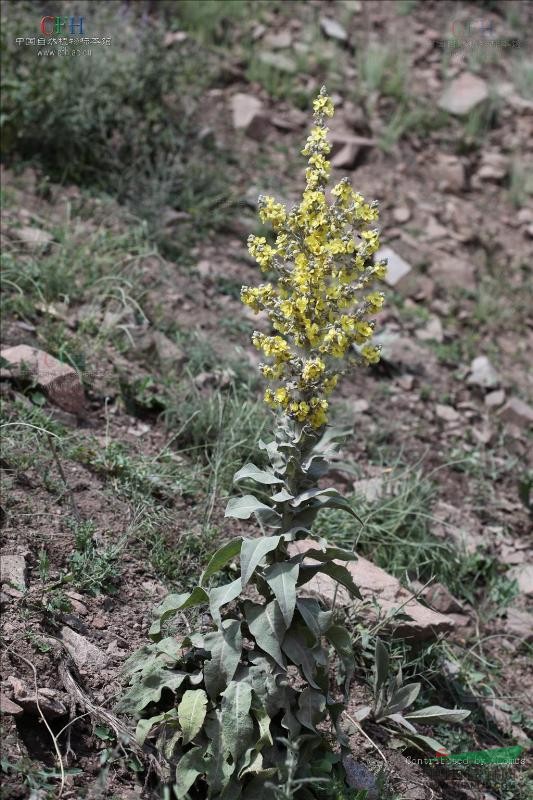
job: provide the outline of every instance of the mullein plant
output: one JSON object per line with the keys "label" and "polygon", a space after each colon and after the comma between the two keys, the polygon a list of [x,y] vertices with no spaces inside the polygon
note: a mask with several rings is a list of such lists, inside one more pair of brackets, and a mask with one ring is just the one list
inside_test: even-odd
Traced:
{"label": "mullein plant", "polygon": [[[329,398],[340,377],[355,365],[376,364],[380,350],[370,343],[374,325],[371,318],[382,306],[385,295],[374,287],[387,271],[385,261],[373,262],[378,246],[377,203],[367,203],[344,178],[326,193],[330,170],[326,120],[335,110],[324,88],[314,102],[314,125],[302,152],[308,159],[305,189],[300,203],[289,210],[269,196],[259,198],[260,221],[272,225],[275,237],[249,237],[249,251],[271,280],[258,286],[242,288],[242,301],[256,312],[267,312],[273,334],[253,333],[253,343],[266,358],[259,368],[268,382],[264,400],[275,412],[275,439],[259,445],[266,468],[248,462],[234,476],[235,483],[254,484],[257,492],[231,498],[225,516],[247,521],[255,516],[264,535],[232,538],[212,556],[192,593],[170,594],[158,608],[149,635],[152,642],[130,657],[127,664],[129,687],[122,707],[138,718],[137,737],[140,744],[149,739],[173,769],[168,778],[176,798],[266,799],[279,797],[289,779],[294,798],[321,797],[323,783],[343,775],[342,759],[349,745],[341,724],[355,667],[351,637],[333,610],[306,591],[306,585],[318,572],[329,576],[358,598],[359,592],[345,563],[356,558],[355,553],[332,547],[312,534],[312,523],[321,509],[336,508],[357,515],[336,489],[316,485],[327,472],[329,459],[337,450],[342,434],[328,426]],[[180,639],[165,632],[165,622],[192,607],[204,607],[204,624]],[[303,538],[315,538],[315,547],[304,553],[290,550],[290,543]],[[227,577],[230,565],[238,559],[231,581]]]}

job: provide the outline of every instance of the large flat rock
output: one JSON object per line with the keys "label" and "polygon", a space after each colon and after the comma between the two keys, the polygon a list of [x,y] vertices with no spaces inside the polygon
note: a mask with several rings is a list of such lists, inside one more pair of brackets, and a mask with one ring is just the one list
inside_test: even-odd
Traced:
{"label": "large flat rock", "polygon": [[[414,640],[430,639],[453,630],[455,626],[454,619],[428,608],[412,598],[412,593],[403,587],[397,579],[365,558],[359,557],[357,561],[345,563],[361,593],[364,600],[371,600],[376,607],[365,607],[362,611],[363,615],[374,621],[378,618],[382,619],[390,615],[396,609],[400,609],[401,618],[391,619],[390,626],[396,634]],[[337,606],[347,607],[354,602],[347,591],[328,576],[318,573],[311,581],[303,586],[301,591],[319,598],[330,606],[334,599]],[[289,547],[289,552],[293,555],[318,547],[316,541],[307,539],[292,543]],[[314,563],[310,558],[309,563]]]}

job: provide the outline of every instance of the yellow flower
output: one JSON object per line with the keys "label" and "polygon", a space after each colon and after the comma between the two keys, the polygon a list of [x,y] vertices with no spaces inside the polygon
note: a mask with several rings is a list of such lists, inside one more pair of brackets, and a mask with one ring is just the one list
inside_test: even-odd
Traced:
{"label": "yellow flower", "polygon": [[248,242],[249,252],[263,270],[270,270],[278,276],[275,281],[254,288],[243,286],[241,300],[254,311],[266,311],[275,332],[271,337],[256,331],[251,340],[269,361],[260,366],[261,373],[274,385],[265,393],[265,401],[272,407],[296,421],[319,429],[327,423],[328,398],[354,357],[351,345],[361,345],[362,360],[368,364],[379,361],[379,349],[369,344],[374,326],[368,319],[383,305],[383,294],[372,287],[375,279],[385,276],[385,260],[373,265],[373,256],[379,248],[379,234],[370,224],[375,224],[378,215],[376,203],[367,203],[361,194],[354,191],[345,177],[331,189],[332,201],[327,193],[330,166],[327,156],[330,151],[324,119],[333,114],[333,104],[323,88],[313,105],[315,121],[302,152],[307,156],[306,183],[300,202],[288,211],[283,204],[268,196],[260,197],[259,212],[261,221],[270,223],[275,233],[275,245],[270,244],[266,237],[250,236]]}

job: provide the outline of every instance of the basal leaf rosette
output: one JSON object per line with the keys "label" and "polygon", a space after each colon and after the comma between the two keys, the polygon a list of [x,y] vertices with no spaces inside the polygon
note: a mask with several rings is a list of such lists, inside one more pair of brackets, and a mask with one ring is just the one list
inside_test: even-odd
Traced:
{"label": "basal leaf rosette", "polygon": [[271,384],[264,393],[267,404],[301,423],[308,423],[315,429],[321,429],[327,422],[328,398],[342,375],[354,364],[373,364],[379,361],[380,349],[370,343],[375,323],[370,318],[383,306],[384,294],[374,289],[376,282],[386,277],[386,260],[374,262],[374,255],[379,248],[379,234],[374,226],[378,219],[377,202],[367,203],[361,195],[353,190],[345,177],[327,193],[330,173],[328,131],[324,120],[335,113],[332,102],[323,88],[314,102],[314,125],[302,152],[308,159],[305,189],[300,203],[289,211],[271,196],[259,197],[259,214],[261,221],[271,223],[276,239],[271,245],[265,237],[249,236],[248,250],[264,272],[276,277],[256,287],[242,286],[241,300],[255,312],[266,311],[275,333],[269,336],[255,330],[252,342],[269,359],[259,367]]}

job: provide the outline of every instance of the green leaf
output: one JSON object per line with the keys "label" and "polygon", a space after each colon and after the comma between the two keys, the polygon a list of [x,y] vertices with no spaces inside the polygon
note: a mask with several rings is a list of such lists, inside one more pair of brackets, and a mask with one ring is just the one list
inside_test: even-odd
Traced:
{"label": "green leaf", "polygon": [[241,550],[241,569],[242,589],[246,586],[256,568],[267,554],[276,549],[280,541],[281,536],[274,536],[272,537],[263,537],[255,539],[243,539]]}
{"label": "green leaf", "polygon": [[246,602],[245,607],[245,616],[249,629],[259,648],[272,657],[281,667],[285,668],[285,663],[280,646],[286,631],[286,624],[277,601],[273,600],[265,606]]}
{"label": "green leaf", "polygon": [[206,568],[202,574],[199,585],[204,586],[209,578],[228,564],[234,558],[239,554],[242,543],[242,537],[238,537],[228,542],[216,551],[211,557]]}
{"label": "green leaf", "polygon": [[283,615],[287,628],[290,626],[293,617],[296,601],[296,583],[299,571],[299,565],[290,563],[285,561],[273,564],[264,572],[264,578],[270,587],[276,598]]}
{"label": "green leaf", "polygon": [[311,686],[320,691],[321,688],[316,681],[316,660],[312,652],[309,644],[303,633],[294,629],[294,626],[286,634],[282,643],[282,650],[294,664],[300,667],[303,674]]}
{"label": "green leaf", "polygon": [[295,561],[302,562],[304,559],[309,558],[317,561],[324,562],[332,560],[349,561],[357,560],[358,557],[354,551],[333,547],[327,547],[322,550],[313,548],[307,551],[298,553],[291,558],[291,561]]}
{"label": "green leaf", "polygon": [[237,669],[241,657],[242,647],[242,637],[239,620],[223,620],[221,629],[208,634],[205,638],[205,647],[211,654],[211,659],[204,661],[204,669],[205,685],[209,696],[213,699],[224,689],[233,678]]}
{"label": "green leaf", "polygon": [[376,638],[375,653],[375,663],[374,667],[375,671],[374,676],[374,688],[375,694],[377,694],[387,679],[389,670],[389,654],[383,642],[378,638]]}
{"label": "green leaf", "polygon": [[294,495],[293,495],[284,488],[283,488],[271,497],[272,501],[276,503],[281,503],[293,499]]}
{"label": "green leaf", "polygon": [[208,747],[207,772],[208,798],[213,800],[218,799],[222,792],[229,783],[235,770],[235,765],[227,763],[229,754],[223,734],[222,710],[216,710],[207,714],[205,728],[207,735],[211,741]]}
{"label": "green leaf", "polygon": [[253,513],[259,510],[263,510],[272,511],[271,507],[259,501],[254,495],[245,495],[241,497],[231,498],[226,506],[225,517],[230,517],[240,519],[249,519]]}
{"label": "green leaf", "polygon": [[326,704],[326,699],[321,691],[316,691],[310,688],[306,688],[299,694],[298,705],[298,709],[296,716],[299,722],[305,727],[317,734],[316,725],[324,719]]}
{"label": "green leaf", "polygon": [[347,689],[355,670],[355,662],[353,650],[353,644],[352,639],[348,631],[344,626],[338,625],[333,625],[327,631],[325,635],[329,642],[332,644],[344,666],[345,674],[345,685]]}
{"label": "green leaf", "polygon": [[429,724],[436,721],[440,721],[454,723],[461,721],[470,715],[470,711],[462,709],[448,709],[438,706],[432,706],[421,709],[405,714],[406,718],[417,722]]}
{"label": "green leaf", "polygon": [[221,624],[221,619],[220,608],[224,605],[233,601],[241,594],[241,579],[237,578],[232,582],[219,587],[214,588],[209,591],[209,599],[210,611],[213,619],[219,627]]}
{"label": "green leaf", "polygon": [[348,512],[358,520],[362,524],[364,523],[359,516],[354,510],[348,500],[340,495],[336,496],[327,497],[315,497],[312,502],[311,508],[334,508]]}
{"label": "green leaf", "polygon": [[166,713],[162,713],[147,719],[140,719],[136,727],[135,738],[139,746],[142,747],[151,729],[159,722],[164,719]]}
{"label": "green leaf", "polygon": [[351,574],[347,568],[334,562],[327,562],[319,566],[318,572],[321,572],[329,576],[346,588],[352,596],[362,599],[359,589],[354,582]]}
{"label": "green leaf", "polygon": [[331,487],[324,489],[314,488],[308,489],[298,495],[291,501],[290,505],[296,508],[306,501],[323,496],[332,497],[342,497],[337,490]]}
{"label": "green leaf", "polygon": [[188,677],[188,673],[179,673],[163,669],[158,670],[150,673],[135,683],[133,687],[126,693],[120,707],[139,715],[147,705],[151,703],[159,703],[162,692],[165,688],[174,692],[180,687],[184,680]]}
{"label": "green leaf", "polygon": [[202,587],[195,587],[191,593],[173,594],[168,595],[163,602],[156,608],[155,612],[156,618],[149,630],[148,635],[152,640],[157,641],[161,638],[161,625],[168,619],[175,615],[177,611],[202,604],[208,601],[208,595]]}
{"label": "green leaf", "polygon": [[423,752],[430,751],[433,755],[440,751],[447,751],[447,749],[443,747],[441,743],[431,737],[419,734],[405,733],[401,732],[401,738],[409,744]]}
{"label": "green leaf", "polygon": [[250,712],[252,697],[251,685],[244,681],[232,681],[222,694],[222,733],[225,747],[235,763],[250,744],[250,740],[253,734],[253,721]]}
{"label": "green leaf", "polygon": [[398,712],[400,712],[411,705],[417,698],[421,688],[421,683],[413,683],[411,684],[407,684],[395,692],[394,692],[385,709],[385,714],[389,715]]}
{"label": "green leaf", "polygon": [[333,611],[324,611],[321,607],[320,603],[315,599],[311,598],[297,598],[297,608],[305,623],[317,641],[321,637],[330,626],[333,615]]}
{"label": "green leaf", "polygon": [[250,479],[258,483],[268,485],[283,483],[282,479],[275,476],[273,472],[259,469],[257,466],[251,463],[247,463],[235,474],[233,480],[236,482],[246,479]]}
{"label": "green leaf", "polygon": [[385,719],[390,719],[392,720],[402,727],[406,728],[408,730],[412,733],[417,734],[416,728],[405,718],[399,713],[394,713],[385,715]]}
{"label": "green leaf", "polygon": [[183,733],[183,744],[186,745],[194,738],[201,729],[206,715],[207,696],[203,689],[197,689],[195,690],[186,690],[178,707],[178,715],[179,723]]}
{"label": "green leaf", "polygon": [[204,760],[207,745],[195,747],[185,753],[180,759],[176,767],[174,791],[177,800],[183,800],[199,775],[205,774],[206,768],[206,764]]}

